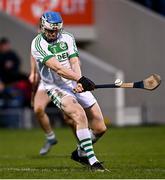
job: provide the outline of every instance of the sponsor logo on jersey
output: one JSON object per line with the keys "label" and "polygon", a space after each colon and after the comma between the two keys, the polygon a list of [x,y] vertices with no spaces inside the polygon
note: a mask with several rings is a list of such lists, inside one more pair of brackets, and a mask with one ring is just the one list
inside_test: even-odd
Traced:
{"label": "sponsor logo on jersey", "polygon": [[65,53],[57,54],[56,57],[58,60],[59,61],[61,62],[62,61],[68,60],[68,53],[67,52],[63,52]]}
{"label": "sponsor logo on jersey", "polygon": [[68,46],[66,42],[60,42],[58,43],[54,44],[56,45],[50,45],[48,46],[48,50],[53,54],[54,54],[57,59],[59,62],[63,61],[68,60]]}
{"label": "sponsor logo on jersey", "polygon": [[60,42],[60,44],[59,45],[62,50],[67,50],[67,44],[64,42]]}
{"label": "sponsor logo on jersey", "polygon": [[55,45],[50,45],[49,44],[48,49],[52,54],[61,53],[68,50],[68,46],[66,42],[58,42],[60,43],[56,43]]}

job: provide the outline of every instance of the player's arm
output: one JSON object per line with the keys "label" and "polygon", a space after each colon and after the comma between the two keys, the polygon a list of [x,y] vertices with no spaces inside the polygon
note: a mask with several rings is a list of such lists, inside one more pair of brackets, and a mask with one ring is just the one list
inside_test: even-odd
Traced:
{"label": "player's arm", "polygon": [[[70,64],[73,71],[79,75],[82,76],[81,71],[80,65],[80,61],[78,57],[72,57],[74,58],[70,58]],[[74,89],[74,92],[83,92],[84,90],[84,89],[81,83],[77,83],[77,85]]]}
{"label": "player's arm", "polygon": [[39,80],[39,77],[36,66],[36,63],[32,55],[31,54],[30,61],[30,65],[31,69],[29,77],[29,81],[33,84],[37,84]]}
{"label": "player's arm", "polygon": [[47,66],[53,70],[59,75],[67,79],[73,80],[77,82],[78,82],[78,80],[82,77],[80,76],[82,75],[78,74],[72,70],[67,68],[66,68],[59,63],[55,57],[52,57],[46,61],[45,64]]}
{"label": "player's arm", "polygon": [[81,75],[82,73],[81,72],[80,61],[78,57],[74,57],[70,59],[70,61],[71,67],[73,71],[81,76],[83,75]]}
{"label": "player's arm", "polygon": [[89,79],[83,76],[82,76],[79,74],[70,69],[68,69],[63,66],[59,63],[55,57],[52,57],[46,61],[45,64],[48,67],[54,70],[56,73],[65,78],[68,79],[76,81],[78,84],[76,88],[75,87],[74,91],[79,93],[80,92],[94,90],[95,86],[95,84]]}
{"label": "player's arm", "polygon": [[31,54],[30,60],[31,72],[30,70],[29,80],[32,85],[31,98],[31,107],[35,106],[34,105],[34,99],[36,91],[38,86],[39,80],[39,76],[37,71],[36,64],[35,60]]}

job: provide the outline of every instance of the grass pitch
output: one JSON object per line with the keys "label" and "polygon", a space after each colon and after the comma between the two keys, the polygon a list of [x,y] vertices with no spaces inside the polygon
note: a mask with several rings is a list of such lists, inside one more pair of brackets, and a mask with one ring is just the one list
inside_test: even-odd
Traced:
{"label": "grass pitch", "polygon": [[86,179],[98,178],[100,179],[105,178],[109,179],[113,178],[165,178],[165,126],[156,126],[154,127],[139,127],[117,128],[110,128],[101,140],[94,145],[95,151],[99,160],[104,161],[105,168],[109,168],[110,172],[103,172],[105,173],[97,172],[93,173],[85,167],[71,160],[70,157],[71,152],[75,149],[75,144],[76,142],[70,129],[56,129],[56,134],[58,138],[59,142],[51,151],[48,155],[42,157],[38,154],[39,150],[43,144],[44,137],[43,133],[40,129],[26,130],[8,130],[0,129],[0,179],[5,178],[21,179],[26,178],[42,178],[63,179],[80,178]]}

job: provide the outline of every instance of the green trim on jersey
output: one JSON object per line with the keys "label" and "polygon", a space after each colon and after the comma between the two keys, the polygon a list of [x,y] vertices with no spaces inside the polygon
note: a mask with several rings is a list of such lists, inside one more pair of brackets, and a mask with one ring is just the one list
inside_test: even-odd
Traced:
{"label": "green trim on jersey", "polygon": [[36,39],[35,42],[35,47],[38,52],[44,57],[48,56],[48,55],[43,49],[40,44],[42,35],[40,34],[39,34]]}
{"label": "green trim on jersey", "polygon": [[77,53],[73,53],[75,54],[71,54],[69,57],[69,59],[73,58],[74,57],[79,57],[79,54]]}
{"label": "green trim on jersey", "polygon": [[47,55],[49,56],[44,57],[42,64],[43,62],[43,64],[48,60],[53,57],[55,56],[53,55]]}

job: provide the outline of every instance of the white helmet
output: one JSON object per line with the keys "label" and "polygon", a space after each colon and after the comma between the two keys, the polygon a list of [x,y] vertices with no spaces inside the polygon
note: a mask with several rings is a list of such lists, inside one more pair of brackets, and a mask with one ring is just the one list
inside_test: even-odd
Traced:
{"label": "white helmet", "polygon": [[63,21],[61,16],[58,12],[54,12],[48,11],[50,12],[46,12],[42,15],[40,23],[41,31],[43,34],[45,39],[49,42],[53,42],[57,40],[60,35],[60,34],[62,30],[63,25]]}

